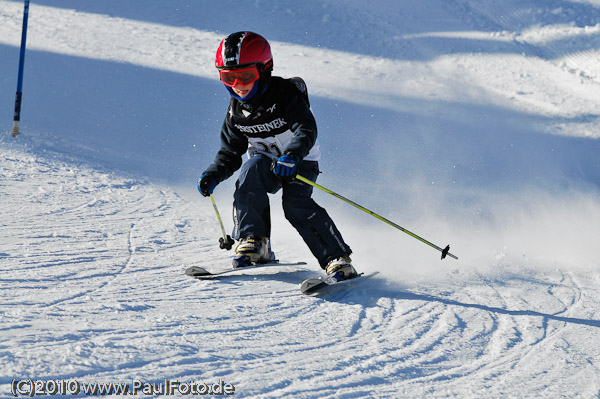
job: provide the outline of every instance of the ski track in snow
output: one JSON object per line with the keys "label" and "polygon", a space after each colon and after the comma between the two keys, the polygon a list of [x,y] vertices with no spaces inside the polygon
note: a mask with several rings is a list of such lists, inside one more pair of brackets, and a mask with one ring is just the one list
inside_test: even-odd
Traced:
{"label": "ski track in snow", "polygon": [[[0,396],[8,397],[13,378],[80,380],[90,382],[161,382],[165,379],[214,383],[221,379],[236,386],[235,397],[266,398],[526,397],[531,398],[600,398],[600,276],[596,268],[543,264],[499,256],[487,266],[438,268],[434,273],[402,278],[384,272],[364,285],[357,281],[354,289],[322,298],[299,295],[299,283],[318,272],[317,264],[296,252],[297,238],[282,237],[275,249],[281,259],[309,261],[307,266],[259,271],[215,281],[196,281],[182,274],[191,264],[213,269],[228,267],[228,254],[216,246],[220,231],[209,202],[141,177],[111,170],[77,154],[78,147],[59,140],[60,153],[49,150],[43,140],[24,137],[15,142],[3,132],[0,141],[0,193],[2,199],[0,249]],[[391,101],[394,109],[412,108],[409,99],[417,97],[495,104],[556,118],[555,132],[569,136],[598,137],[598,24],[582,14],[576,25],[559,23],[561,1],[515,13],[514,2],[456,0],[450,3],[472,27],[472,31],[405,33],[416,41],[434,37],[461,37],[531,50],[527,55],[511,52],[495,54],[448,54],[426,62],[379,59],[366,70],[361,55],[338,52],[351,81],[365,75],[372,76],[357,87],[367,93],[358,102],[381,104]],[[32,27],[32,42],[38,49],[87,56],[99,48],[84,45],[95,35],[137,34],[141,39],[125,49],[107,39],[95,56],[160,69],[176,64],[177,72],[213,76],[212,67],[200,67],[194,57],[182,57],[192,48],[201,50],[198,59],[212,56],[216,34],[36,5],[35,10],[45,17]],[[1,42],[15,45],[19,37],[13,34],[20,21],[11,15],[23,5],[0,0]],[[297,68],[304,70],[323,54],[321,49],[276,43],[283,58],[299,57]],[[368,86],[385,79],[390,68],[407,81],[386,99]],[[313,76],[316,95],[346,97],[346,89],[328,85],[333,78]],[[366,271],[384,269],[399,258],[394,249],[378,248],[377,258],[387,261],[365,266]],[[82,38],[69,33],[68,19],[93,23],[99,29]],[[199,37],[213,44],[201,48],[193,47]],[[357,253],[364,265],[369,256]],[[119,28],[107,34],[107,26]],[[599,5],[591,0],[577,3]]]}
{"label": "ski track in snow", "polygon": [[218,233],[209,207],[180,197],[173,190],[89,167],[46,153],[40,154],[4,144],[0,164],[6,209],[16,209],[16,218],[4,219],[0,277],[2,289],[2,395],[8,395],[7,387],[12,378],[77,379],[84,381],[160,381],[165,378],[213,382],[222,379],[235,385],[237,397],[419,397],[478,396],[484,391],[495,397],[509,395],[516,388],[539,397],[586,396],[598,394],[598,348],[587,345],[599,336],[597,273],[557,271],[541,274],[519,270],[501,276],[461,273],[449,274],[447,283],[402,289],[397,283],[380,278],[323,299],[301,296],[298,289],[299,281],[315,273],[315,266],[297,267],[268,276],[238,276],[216,281],[196,281],[183,275],[184,267],[193,263],[211,268],[227,266],[215,243]]}

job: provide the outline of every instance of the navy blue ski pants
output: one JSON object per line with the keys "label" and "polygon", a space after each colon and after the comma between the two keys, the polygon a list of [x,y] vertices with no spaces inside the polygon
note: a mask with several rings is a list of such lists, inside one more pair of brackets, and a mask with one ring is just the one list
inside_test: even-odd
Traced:
{"label": "navy blue ski pants", "polygon": [[[284,213],[286,218],[299,233],[313,254],[318,260],[320,265],[324,268],[330,260],[352,253],[350,247],[344,242],[340,233],[326,211],[311,198],[313,187],[296,179],[283,180],[274,175],[271,170],[271,159],[262,155],[255,155],[243,164],[236,185],[236,190],[234,194],[234,226],[233,237],[236,239],[252,237],[270,237],[271,229],[269,193],[273,194],[283,188],[282,203]],[[298,166],[297,173],[314,182],[319,174],[318,162],[312,161],[304,161]]]}

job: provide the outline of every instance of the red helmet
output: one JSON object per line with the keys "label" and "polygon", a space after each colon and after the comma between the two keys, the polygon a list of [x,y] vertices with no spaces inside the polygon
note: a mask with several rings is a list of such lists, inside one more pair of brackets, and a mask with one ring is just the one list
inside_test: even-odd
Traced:
{"label": "red helmet", "polygon": [[221,41],[216,54],[215,65],[217,69],[230,69],[243,68],[252,65],[256,65],[259,72],[271,71],[273,67],[273,61],[270,46],[267,40],[261,36],[252,32],[245,31],[231,34]]}

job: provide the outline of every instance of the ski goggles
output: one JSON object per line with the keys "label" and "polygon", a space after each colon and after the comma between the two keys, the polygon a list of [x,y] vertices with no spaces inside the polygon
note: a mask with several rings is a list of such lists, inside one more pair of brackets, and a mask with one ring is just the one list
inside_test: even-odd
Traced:
{"label": "ski goggles", "polygon": [[233,87],[239,84],[248,85],[258,80],[260,76],[257,67],[254,65],[248,67],[240,69],[236,69],[228,70],[226,69],[220,70],[220,78],[223,83],[229,87]]}

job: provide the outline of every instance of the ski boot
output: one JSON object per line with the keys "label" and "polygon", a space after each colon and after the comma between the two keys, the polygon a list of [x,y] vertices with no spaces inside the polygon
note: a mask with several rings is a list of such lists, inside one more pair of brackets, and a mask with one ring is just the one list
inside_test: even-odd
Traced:
{"label": "ski boot", "polygon": [[248,266],[255,264],[268,263],[275,260],[274,254],[271,250],[269,238],[263,237],[249,237],[247,238],[241,238],[235,249],[235,256],[232,262],[233,267],[236,268]]}
{"label": "ski boot", "polygon": [[328,283],[335,283],[341,281],[350,279],[355,277],[358,275],[351,263],[351,259],[348,255],[344,255],[344,256],[331,260],[326,267],[327,279]]}

